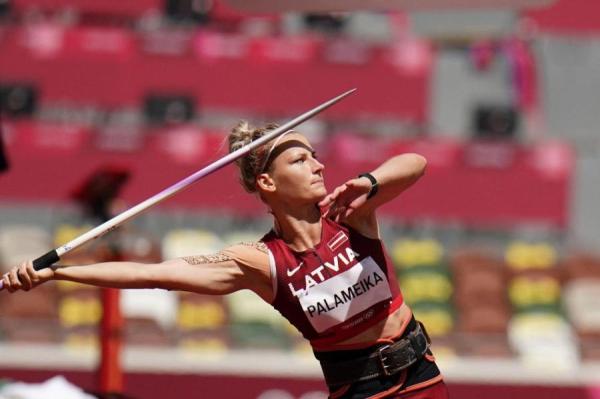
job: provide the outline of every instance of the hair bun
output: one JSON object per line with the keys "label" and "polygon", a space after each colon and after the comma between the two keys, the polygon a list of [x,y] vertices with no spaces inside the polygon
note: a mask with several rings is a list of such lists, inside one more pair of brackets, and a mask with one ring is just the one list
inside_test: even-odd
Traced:
{"label": "hair bun", "polygon": [[[240,169],[240,178],[242,186],[249,192],[256,192],[255,180],[257,175],[261,173],[261,169],[264,163],[264,158],[267,153],[265,144],[249,152],[247,155],[236,160],[236,163]],[[261,137],[267,133],[278,127],[278,124],[270,123],[262,127],[255,127],[251,125],[246,121],[240,121],[237,125],[232,128],[228,138],[230,153],[240,149]]]}
{"label": "hair bun", "polygon": [[254,131],[257,129],[252,126],[246,121],[240,121],[237,125],[233,127],[229,136],[229,151],[231,152],[235,151],[252,142],[254,133]]}

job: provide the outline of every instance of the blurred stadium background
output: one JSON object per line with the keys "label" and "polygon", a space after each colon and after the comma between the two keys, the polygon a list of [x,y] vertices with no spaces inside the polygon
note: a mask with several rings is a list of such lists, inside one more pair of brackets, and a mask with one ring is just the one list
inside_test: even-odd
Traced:
{"label": "blurred stadium background", "polygon": [[[325,160],[328,187],[372,167],[391,154],[410,150],[427,156],[428,173],[417,186],[381,211],[384,235],[398,271],[404,295],[434,338],[434,348],[454,398],[600,398],[600,243],[599,180],[600,2],[580,0],[479,2],[474,1],[372,2],[382,10],[360,9],[350,1],[345,12],[325,13],[328,2],[225,2],[221,0],[0,0],[0,98],[3,131],[0,150],[0,270],[5,271],[23,259],[36,257],[82,233],[107,217],[152,195],[224,154],[223,140],[233,124],[244,117],[258,123],[285,120],[351,87],[359,88],[352,97],[302,126]],[[119,299],[88,286],[51,282],[29,293],[0,294],[0,387],[13,381],[40,382],[59,374],[88,391],[117,390],[136,398],[325,398],[319,367],[298,335],[257,297],[245,292],[222,298],[156,291],[122,291]],[[152,262],[177,256],[211,252],[227,244],[260,237],[269,228],[270,219],[258,201],[241,192],[234,168],[228,167],[68,258],[73,264],[119,258]],[[123,340],[120,360],[105,360],[100,374],[99,327],[106,299],[119,300],[123,324],[116,318]],[[124,378],[113,368],[121,362]]]}

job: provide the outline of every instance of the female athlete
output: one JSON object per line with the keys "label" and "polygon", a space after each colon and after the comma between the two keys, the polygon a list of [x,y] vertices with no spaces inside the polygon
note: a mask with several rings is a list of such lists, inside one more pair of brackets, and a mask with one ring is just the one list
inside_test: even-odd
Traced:
{"label": "female athlete", "polygon": [[[130,262],[109,262],[81,266],[55,267],[35,271],[30,260],[3,275],[4,286],[11,292],[30,289],[48,280],[65,280],[105,287],[126,288],[158,288],[221,295],[248,288],[275,308],[294,325],[311,344],[333,399],[384,398],[400,398],[443,399],[448,397],[447,389],[429,347],[429,339],[422,324],[415,320],[410,309],[403,300],[393,266],[381,241],[376,211],[379,206],[394,199],[422,176],[427,160],[416,154],[403,154],[390,158],[373,171],[348,180],[328,194],[324,182],[324,165],[319,162],[309,141],[297,131],[289,131],[238,160],[242,184],[248,192],[258,194],[274,217],[273,229],[256,242],[237,244],[215,254],[184,257],[153,264],[141,264]],[[274,129],[275,124],[256,129],[241,121],[229,134],[229,149],[234,151]]]}

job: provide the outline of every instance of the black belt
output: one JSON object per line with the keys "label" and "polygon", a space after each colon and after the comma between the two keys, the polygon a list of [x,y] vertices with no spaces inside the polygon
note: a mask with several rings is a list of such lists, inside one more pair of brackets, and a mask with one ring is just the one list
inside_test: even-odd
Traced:
{"label": "black belt", "polygon": [[420,322],[416,322],[413,329],[397,341],[391,344],[374,348],[370,354],[352,359],[339,361],[320,359],[321,365],[327,385],[333,386],[368,380],[382,376],[386,377],[391,376],[408,367],[424,356],[429,347],[429,340],[423,327]]}

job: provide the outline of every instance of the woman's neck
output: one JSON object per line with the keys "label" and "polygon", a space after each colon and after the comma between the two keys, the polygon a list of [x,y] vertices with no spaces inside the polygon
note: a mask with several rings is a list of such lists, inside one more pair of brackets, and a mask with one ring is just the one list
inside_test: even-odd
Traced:
{"label": "woman's neck", "polygon": [[321,214],[319,208],[315,205],[311,205],[306,207],[291,207],[287,209],[273,209],[273,214],[275,218],[276,227],[276,231],[281,238],[295,251],[304,251],[313,248],[318,245],[321,239]]}

